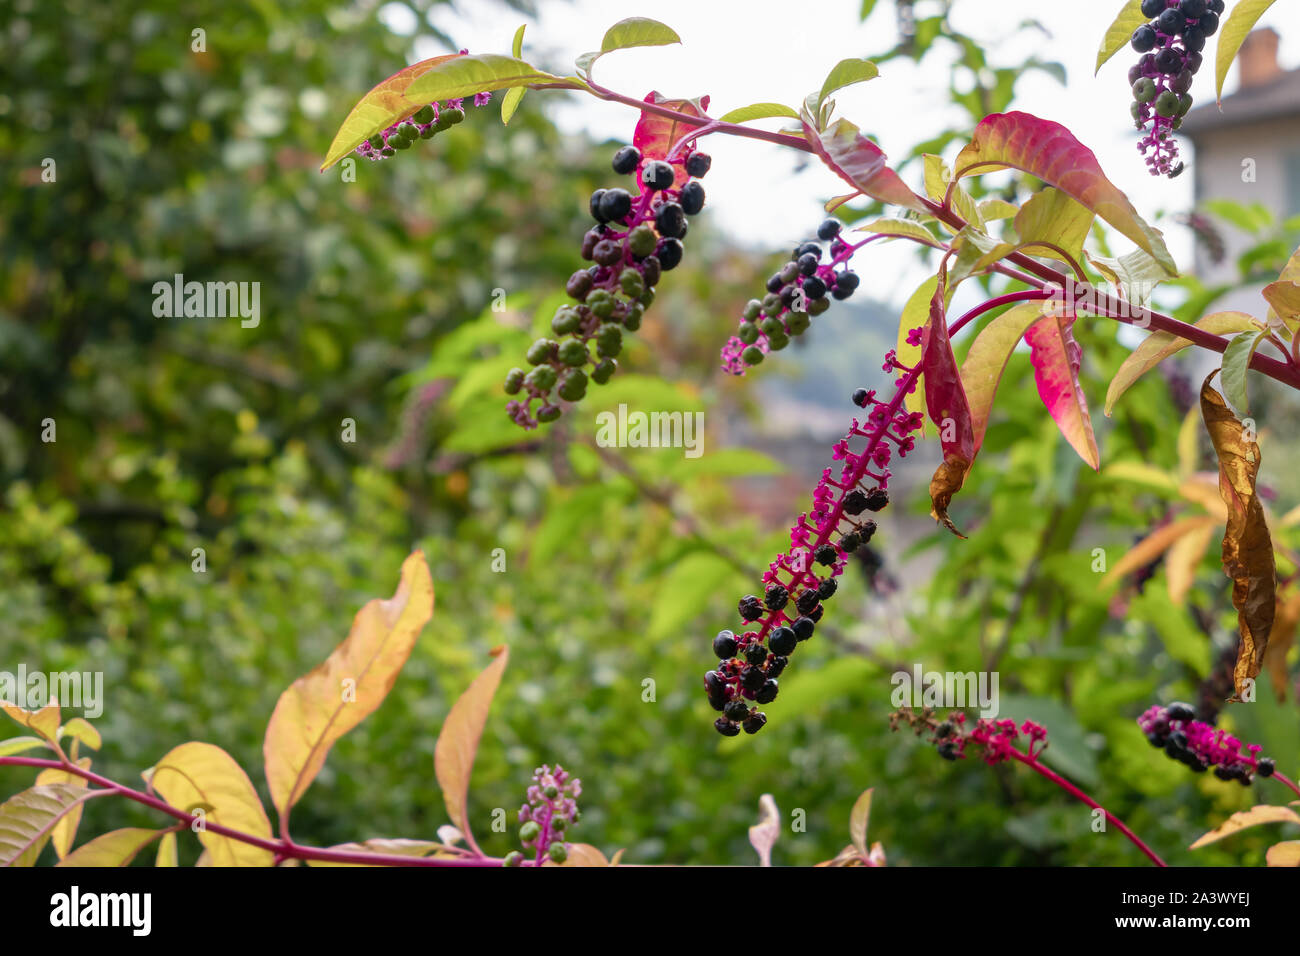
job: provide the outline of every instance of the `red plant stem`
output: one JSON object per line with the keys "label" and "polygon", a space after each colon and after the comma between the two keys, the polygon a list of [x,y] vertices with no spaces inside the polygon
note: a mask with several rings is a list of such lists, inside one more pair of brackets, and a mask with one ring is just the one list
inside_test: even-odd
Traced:
{"label": "red plant stem", "polygon": [[1300,787],[1280,772],[1275,771],[1271,776],[1300,796]]}
{"label": "red plant stem", "polygon": [[1159,867],[1167,867],[1166,863],[1120,820],[1067,780],[1040,763],[1033,757],[1026,754],[1013,747],[1008,747],[1009,755],[1054,783],[1072,796],[1094,809],[1101,810],[1108,821],[1113,824],[1136,846]]}
{"label": "red plant stem", "polygon": [[1046,290],[1035,289],[1008,293],[986,301],[968,311],[949,326],[948,331],[949,336],[955,335],[960,329],[983,313],[990,311],[1001,306],[1023,301],[1040,300],[1046,300],[1054,297],[1054,293]]}
{"label": "red plant stem", "polygon": [[[432,866],[471,867],[502,866],[502,860],[479,855],[460,859],[417,857],[336,850],[303,846],[286,839],[270,840],[248,834],[204,819],[201,823],[202,829],[272,852],[277,860],[289,858],[326,862],[409,867]],[[8,756],[0,758],[0,765],[23,766],[61,770],[81,777],[104,788],[103,795],[114,793],[163,812],[191,827],[199,818],[169,805],[163,800],[125,786],[103,776],[69,763],[51,759]]]}

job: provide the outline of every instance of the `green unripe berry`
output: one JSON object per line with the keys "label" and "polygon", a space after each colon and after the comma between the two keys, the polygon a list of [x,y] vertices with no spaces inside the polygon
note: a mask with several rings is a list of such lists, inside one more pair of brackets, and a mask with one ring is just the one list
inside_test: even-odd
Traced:
{"label": "green unripe berry", "polygon": [[415,125],[409,122],[404,122],[398,126],[397,134],[412,142],[419,136],[419,130]]}
{"label": "green unripe berry", "polygon": [[412,145],[412,141],[399,135],[389,136],[388,143],[390,147],[400,150],[408,149]]}
{"label": "green unripe berry", "polygon": [[761,305],[763,314],[770,316],[774,316],[780,313],[783,307],[779,297],[775,294],[768,293],[764,298]]}
{"label": "green unripe berry", "polygon": [[562,832],[567,828],[568,822],[567,818],[557,815],[551,822],[552,829],[558,832]]}
{"label": "green unripe berry", "polygon": [[1176,130],[1180,129],[1183,121],[1182,117],[1177,117],[1172,120],[1171,127],[1172,129]]}
{"label": "green unripe berry", "polygon": [[745,321],[755,321],[761,313],[762,305],[758,300],[751,299],[746,305],[742,314]]}
{"label": "green unripe berry", "polygon": [[617,362],[612,358],[606,357],[597,363],[590,376],[591,380],[597,384],[602,385],[608,382],[617,369]]}
{"label": "green unripe berry", "polygon": [[790,340],[788,336],[783,331],[774,335],[768,336],[768,342],[769,348],[773,351],[779,351],[785,348],[789,344]]}
{"label": "green unripe berry", "polygon": [[639,298],[640,303],[644,306],[648,307],[653,303],[655,296],[655,291],[653,287],[647,286],[646,290]]}
{"label": "green unripe berry", "polygon": [[463,121],[465,117],[465,113],[463,109],[459,108],[441,110],[439,117],[440,121],[445,121],[449,125],[455,125]]}
{"label": "green unripe berry", "polygon": [[1193,103],[1193,99],[1189,93],[1180,94],[1177,112],[1177,116],[1182,117],[1189,111]]}
{"label": "green unripe berry", "polygon": [[619,326],[612,324],[606,324],[599,329],[595,337],[598,354],[603,357],[609,357],[616,356],[622,349],[622,330]]}
{"label": "green unripe berry", "polygon": [[422,125],[430,123],[434,118],[434,109],[431,105],[426,104],[411,117],[414,122]]}
{"label": "green unripe berry", "polygon": [[749,345],[741,354],[741,359],[747,364],[752,366],[760,364],[763,360],[764,356],[764,352],[755,345]]}
{"label": "green unripe berry", "polygon": [[566,306],[558,309],[551,322],[551,329],[558,335],[567,335],[576,331],[582,323],[582,317],[576,310]]}
{"label": "green unripe berry", "polygon": [[588,381],[586,373],[577,367],[565,372],[561,378],[557,392],[562,399],[573,402],[580,401],[585,395]]}
{"label": "green unripe berry", "polygon": [[784,327],[780,319],[772,316],[768,316],[758,323],[758,327],[764,335],[770,336],[778,334],[784,333]]}
{"label": "green unripe berry", "polygon": [[525,376],[525,384],[539,392],[545,394],[555,385],[557,378],[557,373],[551,365],[539,365]]}
{"label": "green unripe berry", "polygon": [[368,141],[371,146],[375,149],[381,149],[384,145],[383,135],[377,134],[370,137]]}
{"label": "green unripe berry", "polygon": [[1155,100],[1155,109],[1157,114],[1164,118],[1169,118],[1173,116],[1177,113],[1180,103],[1178,95],[1167,89],[1159,95]]}
{"label": "green unripe berry", "polygon": [[791,334],[801,334],[809,329],[811,323],[810,318],[807,312],[791,312],[786,315],[786,323]]}
{"label": "green unripe berry", "polygon": [[571,339],[566,341],[559,346],[557,356],[560,362],[567,366],[580,367],[588,361],[588,352],[584,342]]}
{"label": "green unripe berry", "polygon": [[822,314],[830,308],[831,300],[827,298],[822,298],[808,303],[808,311],[811,316],[816,316]]}
{"label": "green unripe berry", "polygon": [[789,284],[795,281],[800,274],[799,266],[796,261],[788,261],[781,269],[778,273],[783,283]]}
{"label": "green unripe berry", "polygon": [[541,422],[550,422],[559,418],[562,412],[561,408],[557,405],[552,405],[548,404],[541,407],[537,413],[537,419]]}
{"label": "green unripe berry", "polygon": [[620,275],[619,281],[621,290],[631,298],[637,298],[646,290],[642,276],[637,270],[630,268],[625,268]]}
{"label": "green unripe berry", "polygon": [[433,125],[428,125],[419,131],[419,138],[426,140],[431,139],[436,134],[437,130]]}
{"label": "green unripe berry", "polygon": [[1130,104],[1130,113],[1135,122],[1140,122],[1141,112],[1141,104],[1135,101]]}
{"label": "green unripe berry", "polygon": [[1143,104],[1148,103],[1155,99],[1157,94],[1157,88],[1154,82],[1148,77],[1141,77],[1133,84],[1132,91],[1133,96],[1136,101]]}
{"label": "green unripe berry", "polygon": [[641,325],[644,312],[644,307],[639,303],[633,303],[629,308],[623,320],[623,324],[626,329],[630,331],[637,331]]}
{"label": "green unripe berry", "polygon": [[531,345],[526,353],[526,359],[531,365],[538,366],[548,361],[554,356],[556,345],[555,341],[545,338],[540,338]]}
{"label": "green unripe berry", "polygon": [[523,854],[518,851],[512,851],[503,858],[503,866],[508,867],[519,867],[525,859]]}
{"label": "green unripe berry", "polygon": [[521,390],[525,377],[525,372],[521,369],[513,367],[507,375],[504,386],[504,391],[508,394],[512,395],[516,394]]}
{"label": "green unripe berry", "polygon": [[754,323],[745,323],[738,329],[736,334],[740,341],[747,345],[752,345],[757,341],[759,334],[759,330]]}
{"label": "green unripe berry", "polygon": [[558,864],[563,863],[568,859],[568,853],[564,843],[554,843],[548,849],[548,855],[552,861]]}
{"label": "green unripe berry", "polygon": [[554,799],[558,797],[559,793],[558,787],[554,784],[549,784],[543,788],[543,794],[549,799]]}
{"label": "green unripe berry", "polygon": [[609,318],[613,312],[616,301],[611,293],[603,289],[597,289],[588,295],[586,303],[593,314],[603,319]]}
{"label": "green unripe berry", "polygon": [[628,237],[629,249],[636,258],[644,258],[654,253],[658,241],[658,237],[653,228],[644,222],[632,230]]}

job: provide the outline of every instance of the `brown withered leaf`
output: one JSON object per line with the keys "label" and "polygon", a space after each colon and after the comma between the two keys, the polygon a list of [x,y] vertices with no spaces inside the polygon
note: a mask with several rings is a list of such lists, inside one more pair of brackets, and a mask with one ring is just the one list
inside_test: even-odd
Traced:
{"label": "brown withered leaf", "polygon": [[931,516],[960,538],[966,538],[955,526],[947,512],[948,506],[956,492],[960,490],[969,471],[971,463],[957,455],[945,455],[944,462],[938,467],[929,484],[929,493],[932,500]]}
{"label": "brown withered leaf", "polygon": [[1300,623],[1300,588],[1286,596],[1278,595],[1277,600],[1274,622],[1264,657],[1264,665],[1268,670],[1279,703],[1285,703],[1287,696],[1288,673],[1286,657],[1295,640],[1297,628]]}
{"label": "brown withered leaf", "polygon": [[1238,657],[1234,670],[1234,700],[1240,700],[1245,681],[1258,676],[1274,622],[1276,577],[1273,549],[1261,503],[1255,493],[1255,483],[1260,461],[1259,443],[1248,439],[1246,429],[1210,383],[1217,371],[1205,378],[1200,395],[1202,415],[1219,463],[1220,494],[1227,508],[1227,521],[1222,546],[1222,564],[1226,573],[1233,581],[1233,605],[1237,609],[1240,640]]}

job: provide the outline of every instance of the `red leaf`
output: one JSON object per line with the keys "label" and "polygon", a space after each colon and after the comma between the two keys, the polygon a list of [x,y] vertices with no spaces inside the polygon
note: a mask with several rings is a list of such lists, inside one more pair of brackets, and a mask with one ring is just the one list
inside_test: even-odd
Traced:
{"label": "red leaf", "polygon": [[1177,275],[1176,266],[1164,243],[1162,233],[1142,220],[1124,193],[1107,179],[1092,151],[1078,141],[1068,129],[1060,124],[1025,113],[1013,112],[988,115],[976,127],[970,144],[963,148],[954,162],[954,179],[974,173],[1012,167],[1026,171],[1063,191],[1096,213],[1155,258],[1170,275]]}
{"label": "red leaf", "polygon": [[962,486],[976,453],[974,433],[970,408],[948,335],[945,308],[947,274],[946,261],[940,268],[938,285],[931,301],[930,316],[922,336],[922,368],[927,412],[938,428],[945,459],[931,480],[932,516],[959,537],[964,537],[948,517],[947,508],[953,496]]}
{"label": "red leaf", "polygon": [[923,212],[928,211],[923,202],[886,163],[886,156],[876,144],[864,136],[856,126],[844,119],[839,119],[824,130],[819,130],[805,107],[801,115],[805,137],[821,160],[835,173],[859,191],[875,199]]}
{"label": "red leaf", "polygon": [[1040,397],[1063,435],[1084,461],[1096,471],[1099,467],[1099,456],[1086,399],[1079,382],[1082,351],[1071,332],[1076,316],[1071,313],[1049,315],[1037,321],[1028,329],[1025,338],[1031,349],[1031,360]]}
{"label": "red leaf", "polygon": [[[672,148],[694,125],[647,111],[643,111],[633,134],[633,144],[646,159],[665,159]],[[692,117],[703,117],[707,111],[710,99],[707,95],[693,100],[681,99],[665,99],[658,91],[653,91],[644,98],[645,102]],[[677,168],[677,182],[685,182],[684,159],[680,156],[672,162]]]}

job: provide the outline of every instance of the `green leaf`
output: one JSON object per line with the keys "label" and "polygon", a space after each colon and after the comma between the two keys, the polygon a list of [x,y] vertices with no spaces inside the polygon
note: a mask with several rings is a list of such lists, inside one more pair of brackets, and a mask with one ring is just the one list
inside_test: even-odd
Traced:
{"label": "green leaf", "polygon": [[92,792],[84,787],[66,784],[50,784],[34,786],[15,795],[0,806],[0,866],[28,867],[34,864],[59,821],[91,797]]}
{"label": "green leaf", "polygon": [[[1143,375],[1169,357],[1194,344],[1189,340],[1165,331],[1158,331],[1153,333],[1138,346],[1122,364],[1109,385],[1103,412],[1109,417],[1118,398]],[[1257,320],[1245,313],[1228,311],[1211,314],[1194,323],[1196,327],[1215,334],[1258,330],[1261,326]]]}
{"label": "green leaf", "polygon": [[40,738],[32,736],[20,736],[0,741],[0,756],[7,756],[22,753],[32,749],[45,746],[45,741]]}
{"label": "green leaf", "polygon": [[1115,258],[1093,255],[1085,251],[1085,259],[1109,281],[1114,292],[1119,298],[1136,306],[1146,308],[1157,286],[1168,278],[1166,271],[1152,256],[1142,249],[1135,249],[1125,255]]}
{"label": "green leaf", "polygon": [[855,232],[864,232],[895,237],[912,239],[935,248],[944,248],[944,244],[937,240],[933,234],[921,224],[913,220],[893,218],[882,218],[855,228]]}
{"label": "green leaf", "polygon": [[1042,752],[1042,760],[1075,781],[1093,787],[1099,779],[1095,753],[1087,746],[1084,731],[1072,711],[1065,704],[1049,698],[1002,694],[999,701],[998,719],[1011,718],[1019,724],[1028,718],[1049,729],[1049,745]]}
{"label": "green leaf", "polygon": [[58,862],[56,867],[126,867],[143,848],[167,831],[142,828],[123,828],[103,834],[84,844]]}
{"label": "green leaf", "polygon": [[539,70],[521,59],[494,54],[459,55],[440,62],[414,79],[405,94],[424,103],[468,96],[477,93],[537,84],[558,83],[572,88],[573,83],[562,78]]}
{"label": "green leaf", "polygon": [[765,118],[777,117],[797,119],[799,114],[792,108],[783,104],[768,102],[759,102],[732,110],[720,116],[718,121],[732,123],[742,123]]}
{"label": "green leaf", "polygon": [[681,42],[681,38],[674,30],[662,23],[648,18],[632,17],[618,22],[607,31],[602,41],[601,54],[621,49],[644,46],[668,45]]}
{"label": "green leaf", "polygon": [[[502,100],[501,109],[501,114],[503,125],[507,125],[517,109],[526,91],[524,87],[516,87],[507,91]],[[522,24],[515,33],[512,44],[512,54],[516,59],[521,58],[524,33],[526,28],[526,24]]]}
{"label": "green leaf", "polygon": [[1268,335],[1266,331],[1252,331],[1239,333],[1231,339],[1223,355],[1221,373],[1222,389],[1224,396],[1235,409],[1242,414],[1248,414],[1247,370],[1252,357],[1261,342]]}
{"label": "green leaf", "polygon": [[819,93],[816,103],[819,110],[829,94],[845,87],[873,79],[880,73],[874,62],[861,58],[848,58],[840,61],[833,67],[825,79]]}
{"label": "green leaf", "polygon": [[868,830],[871,800],[873,789],[868,789],[860,795],[851,811],[850,820],[850,831],[851,841],[861,856],[865,859],[868,855],[866,841]]}
{"label": "green leaf", "polygon": [[99,750],[102,745],[102,739],[99,731],[84,718],[78,717],[69,720],[60,730],[60,736],[69,736],[80,741],[84,745],[94,750]]}
{"label": "green leaf", "polygon": [[1216,55],[1216,95],[1221,102],[1223,84],[1233,61],[1246,37],[1260,18],[1272,5],[1275,0],[1240,0],[1233,7],[1220,29]]}
{"label": "green leaf", "polygon": [[1100,68],[1121,49],[1128,45],[1134,31],[1149,19],[1141,11],[1141,0],[1128,0],[1105,33],[1097,55],[1095,73],[1099,72]]}
{"label": "green leaf", "polygon": [[730,585],[740,586],[739,573],[721,557],[709,551],[694,551],[675,563],[670,571],[662,577],[658,591],[659,597],[654,603],[646,633],[648,640],[661,640],[676,632],[701,615],[711,598]]}
{"label": "green leaf", "polygon": [[877,0],[863,0],[860,10],[860,20],[866,20],[869,15],[871,14],[877,3]]}
{"label": "green leaf", "polygon": [[979,202],[978,207],[981,219],[986,223],[993,221],[1014,218],[1020,210],[1016,204],[997,198],[984,200]]}

